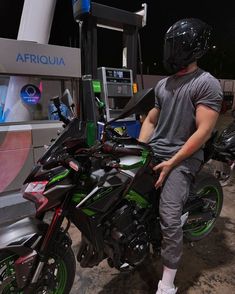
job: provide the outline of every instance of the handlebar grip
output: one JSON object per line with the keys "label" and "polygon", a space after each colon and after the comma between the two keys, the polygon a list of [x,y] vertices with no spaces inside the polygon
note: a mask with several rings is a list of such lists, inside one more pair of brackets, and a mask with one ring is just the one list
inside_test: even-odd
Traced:
{"label": "handlebar grip", "polygon": [[116,155],[130,155],[141,156],[142,152],[142,150],[141,149],[133,148],[127,148],[123,146],[118,145],[120,144],[107,142],[103,144],[103,152],[108,153],[110,153]]}
{"label": "handlebar grip", "polygon": [[132,155],[141,156],[142,152],[142,150],[134,148],[117,147],[116,147],[114,151],[116,154],[123,155]]}

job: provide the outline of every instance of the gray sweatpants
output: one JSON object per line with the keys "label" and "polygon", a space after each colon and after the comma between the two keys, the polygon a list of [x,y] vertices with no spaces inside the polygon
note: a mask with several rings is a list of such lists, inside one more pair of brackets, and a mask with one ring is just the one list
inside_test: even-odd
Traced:
{"label": "gray sweatpants", "polygon": [[181,218],[183,207],[187,200],[191,183],[197,171],[199,170],[201,163],[198,159],[190,158],[184,161],[179,165],[172,170],[165,181],[161,192],[159,208],[161,229],[162,231],[162,247],[161,252],[163,263],[166,266],[172,269],[177,269],[182,255],[183,247],[183,233],[181,225]]}

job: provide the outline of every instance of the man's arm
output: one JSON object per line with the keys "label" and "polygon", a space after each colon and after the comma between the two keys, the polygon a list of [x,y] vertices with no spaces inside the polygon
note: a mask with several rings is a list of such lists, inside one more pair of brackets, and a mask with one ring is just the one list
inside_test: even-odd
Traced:
{"label": "man's arm", "polygon": [[219,115],[219,113],[203,105],[199,105],[196,110],[196,125],[197,129],[195,133],[191,136],[178,152],[172,157],[171,161],[173,165],[174,166],[175,166],[179,163],[185,159],[189,157],[195,152],[209,139],[214,128]]}
{"label": "man's arm", "polygon": [[154,166],[154,170],[161,170],[160,175],[158,180],[155,186],[157,187],[161,186],[165,178],[172,168],[180,163],[180,162],[189,157],[194,153],[209,139],[214,128],[219,115],[219,113],[212,109],[201,104],[199,104],[196,110],[196,125],[197,129],[176,154],[169,160],[163,162],[155,167]]}
{"label": "man's arm", "polygon": [[157,123],[160,111],[160,109],[158,108],[154,108],[150,110],[142,125],[140,132],[139,139],[137,139],[141,142],[147,143],[152,135]]}

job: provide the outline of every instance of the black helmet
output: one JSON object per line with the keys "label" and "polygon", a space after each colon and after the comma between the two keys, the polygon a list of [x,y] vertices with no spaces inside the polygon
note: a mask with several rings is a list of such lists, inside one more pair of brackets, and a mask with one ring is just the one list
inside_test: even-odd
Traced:
{"label": "black helmet", "polygon": [[207,24],[199,19],[193,18],[187,18],[178,21],[171,26],[168,30],[165,35],[164,50],[164,56],[163,61],[165,69],[170,73],[175,73],[184,68],[191,63],[202,57],[206,53],[210,46],[210,39],[212,28]]}

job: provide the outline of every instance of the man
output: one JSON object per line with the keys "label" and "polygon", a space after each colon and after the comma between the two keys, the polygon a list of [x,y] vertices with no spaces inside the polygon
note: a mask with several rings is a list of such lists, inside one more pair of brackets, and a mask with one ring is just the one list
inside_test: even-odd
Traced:
{"label": "man", "polygon": [[203,160],[202,146],[209,138],[218,118],[221,106],[222,92],[219,82],[211,74],[200,69],[197,64],[197,60],[203,56],[209,48],[209,41],[211,33],[211,27],[199,19],[190,18],[180,20],[173,24],[165,34],[164,53],[164,66],[172,75],[159,81],[155,88],[155,107],[148,114],[141,128],[139,140],[143,142],[149,142],[158,158],[161,159],[161,163],[154,167],[154,170],[159,172],[159,177],[155,185],[157,189],[161,187],[161,193],[159,209],[162,234],[162,248],[161,252],[163,263],[163,275],[158,284],[157,293],[175,294],[177,290],[174,285],[174,279],[182,256],[183,236],[180,216],[189,193],[189,188],[193,178],[200,167]]}

